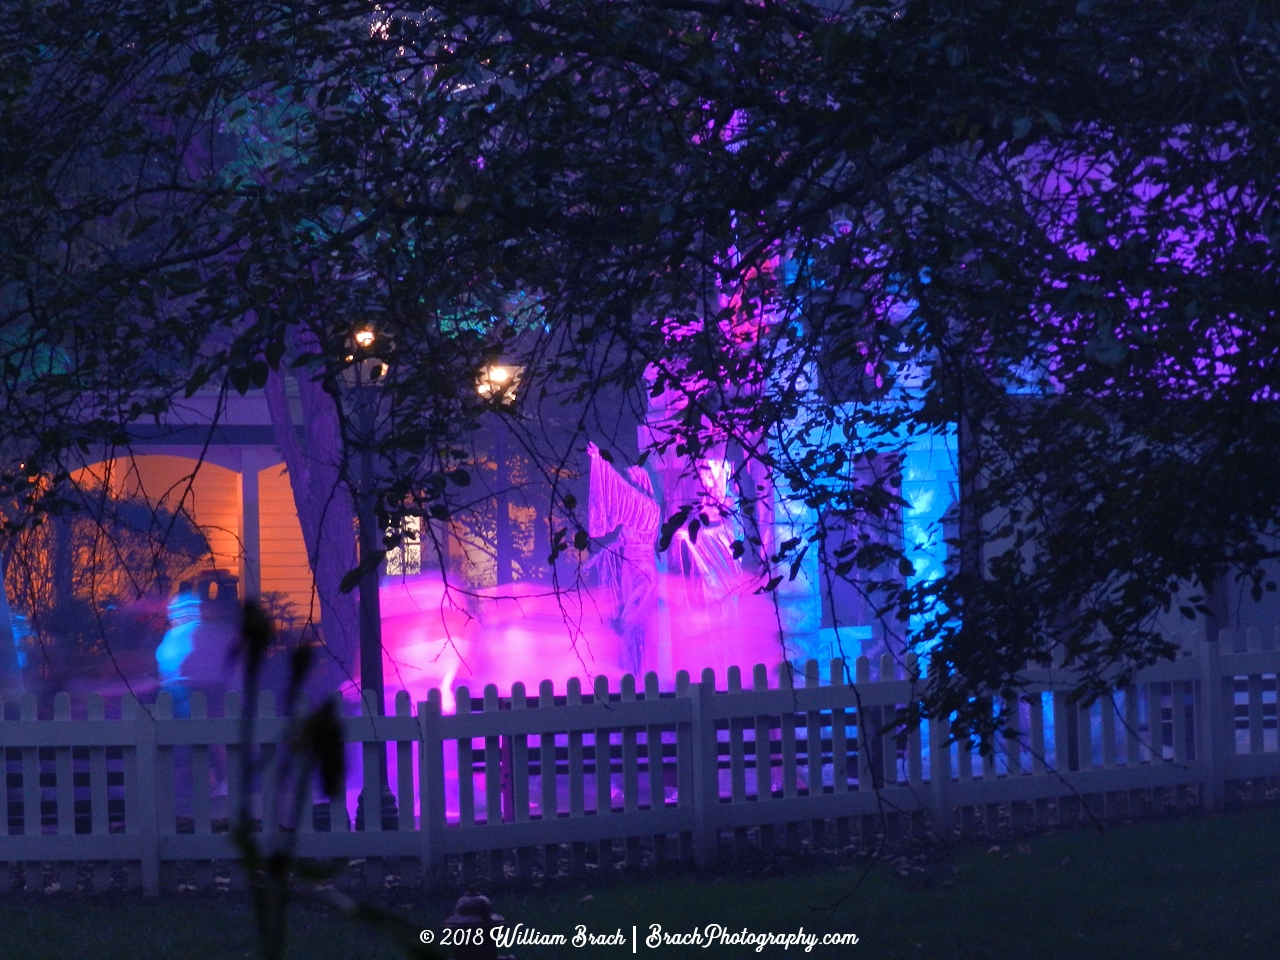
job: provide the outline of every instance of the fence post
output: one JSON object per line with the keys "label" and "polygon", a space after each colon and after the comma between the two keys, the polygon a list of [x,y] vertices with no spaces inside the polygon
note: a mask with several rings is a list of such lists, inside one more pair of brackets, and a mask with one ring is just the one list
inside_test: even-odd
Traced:
{"label": "fence post", "polygon": [[134,809],[126,810],[127,831],[137,836],[143,891],[145,896],[158,896],[160,892],[159,874],[160,860],[156,793],[157,733],[155,719],[130,695],[126,695],[123,705],[123,720],[131,725],[135,747],[135,781],[133,793]]}
{"label": "fence post", "polygon": [[360,703],[360,716],[369,719],[371,740],[359,744],[362,763],[362,788],[359,801],[359,810],[363,816],[362,829],[366,832],[382,832],[382,782],[381,771],[386,767],[386,745],[379,739],[378,726],[383,712],[379,707],[377,694],[372,690],[362,692]]}
{"label": "fence post", "polygon": [[444,857],[441,845],[446,827],[443,748],[441,730],[441,697],[439,689],[431,689],[428,700],[417,705],[420,731],[419,780],[420,824],[419,839],[420,859],[424,888],[430,890],[443,874]]}
{"label": "fence post", "polygon": [[707,676],[710,671],[704,671],[702,681],[690,688],[691,706],[693,794],[694,821],[693,836],[695,863],[700,870],[710,866],[716,858],[717,832],[715,821],[715,806],[719,804],[718,749],[715,720],[711,710],[714,691],[714,679]]}
{"label": "fence post", "polygon": [[1215,639],[1207,631],[1199,650],[1201,695],[1196,719],[1198,728],[1197,751],[1204,780],[1204,806],[1210,810],[1218,810],[1223,802],[1225,761],[1218,753],[1226,751],[1228,743],[1222,732],[1229,730],[1234,731],[1234,695],[1223,698],[1225,684],[1221,672],[1220,641],[1229,638],[1229,632],[1224,630]]}

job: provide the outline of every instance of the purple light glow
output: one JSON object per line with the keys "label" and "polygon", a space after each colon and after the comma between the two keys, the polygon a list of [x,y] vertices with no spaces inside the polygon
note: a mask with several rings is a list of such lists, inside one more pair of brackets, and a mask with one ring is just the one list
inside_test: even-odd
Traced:
{"label": "purple light glow", "polygon": [[[513,683],[524,682],[527,692],[536,694],[540,681],[550,679],[561,695],[569,678],[579,677],[588,691],[597,675],[609,676],[613,691],[627,669],[623,639],[610,622],[616,605],[609,590],[589,586],[556,592],[543,585],[520,583],[463,594],[458,588],[448,592],[437,573],[385,583],[382,589],[384,672],[388,692],[406,690],[415,704],[426,699],[431,688],[440,688],[444,711],[453,712],[455,688],[466,685],[474,699],[482,698],[485,685],[494,683],[502,696],[509,696]],[[739,666],[748,676],[755,663],[777,664],[784,659],[776,612],[769,597],[753,595],[746,579],[722,599],[705,599],[699,581],[679,575],[659,573],[659,602],[651,615],[649,635],[657,640],[646,648],[644,670],[656,672],[662,690],[673,690],[677,671],[686,670],[695,681],[707,666],[722,677],[730,666]],[[343,695],[355,700],[354,686],[348,683]]]}
{"label": "purple light glow", "polygon": [[[523,682],[528,695],[536,696],[542,679],[551,679],[557,695],[564,695],[569,678],[579,677],[584,693],[591,693],[596,676],[608,676],[610,692],[617,692],[627,659],[626,643],[608,619],[616,606],[611,589],[587,587],[557,592],[539,584],[517,583],[463,595],[457,588],[448,592],[437,573],[384,583],[381,594],[385,676],[389,705],[398,690],[406,690],[415,706],[438,687],[445,714],[456,711],[456,688],[466,686],[474,702],[483,699],[485,685],[494,684],[503,698],[510,695],[514,683]],[[659,598],[646,633],[657,640],[646,648],[644,670],[656,672],[661,690],[674,690],[676,673],[685,669],[696,682],[705,667],[714,668],[720,685],[731,666],[740,667],[747,686],[756,663],[777,667],[786,654],[779,638],[778,617],[770,598],[753,594],[746,578],[722,599],[707,601],[699,579],[659,572]],[[459,817],[455,746],[446,743],[446,813],[451,821]],[[353,817],[363,782],[359,751],[352,751],[347,791],[347,809]],[[477,810],[484,810],[484,777],[476,780]],[[389,751],[389,782],[397,782],[395,751]],[[357,700],[355,684],[347,684],[341,692],[347,700]]]}

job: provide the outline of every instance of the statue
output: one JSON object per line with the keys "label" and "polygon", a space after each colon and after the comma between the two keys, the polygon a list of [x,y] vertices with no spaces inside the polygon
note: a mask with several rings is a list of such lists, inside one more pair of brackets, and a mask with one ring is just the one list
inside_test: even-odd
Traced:
{"label": "statue", "polygon": [[590,463],[590,489],[587,531],[592,538],[610,538],[598,559],[602,581],[616,592],[618,614],[614,621],[614,628],[622,638],[627,670],[637,675],[643,672],[647,636],[656,613],[658,586],[655,548],[660,524],[660,512],[649,477],[642,467],[629,466],[625,477],[602,457],[599,449],[593,441],[587,447]]}

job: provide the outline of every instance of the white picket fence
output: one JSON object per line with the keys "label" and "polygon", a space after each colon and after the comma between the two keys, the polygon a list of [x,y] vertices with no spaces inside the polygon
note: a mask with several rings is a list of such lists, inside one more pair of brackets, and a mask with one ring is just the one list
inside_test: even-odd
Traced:
{"label": "white picket fence", "polygon": [[[1144,670],[1131,688],[1086,709],[1067,702],[1068,678],[1059,671],[1030,669],[1016,737],[985,758],[947,742],[942,723],[899,737],[882,727],[919,689],[886,657],[874,682],[869,661],[859,657],[850,684],[841,661],[832,661],[824,678],[812,660],[802,676],[757,666],[747,686],[735,668],[720,689],[711,670],[696,684],[681,674],[674,694],[659,694],[653,674],[640,691],[629,674],[615,690],[600,676],[589,693],[571,679],[560,696],[546,680],[533,697],[517,684],[508,699],[489,686],[479,701],[459,687],[454,714],[443,714],[438,690],[412,711],[407,694],[397,695],[394,715],[347,717],[344,730],[368,797],[379,795],[379,752],[384,756],[398,810],[390,822],[374,814],[353,830],[348,796],[305,804],[296,839],[299,856],[364,862],[358,875],[375,884],[392,872],[409,882],[438,883],[451,860],[468,873],[484,868],[528,873],[538,860],[548,873],[688,857],[701,866],[755,844],[841,844],[881,829],[949,831],[977,820],[1011,819],[1013,827],[1074,820],[1086,809],[1104,816],[1173,800],[1218,808],[1229,783],[1280,775],[1276,722],[1276,676],[1280,669],[1280,641],[1264,643],[1252,631],[1246,642],[1195,643],[1179,659]],[[265,845],[291,831],[276,775],[288,721],[276,715],[272,695],[261,695],[255,732],[258,773],[251,784],[239,783],[240,697],[228,694],[221,717],[209,717],[202,696],[192,695],[191,717],[175,719],[167,693],[149,707],[125,697],[119,718],[107,718],[103,698],[92,694],[76,713],[67,694],[57,695],[50,719],[38,719],[36,699],[28,694],[0,720],[0,747],[6,762],[8,833],[0,836],[0,863],[23,863],[27,886],[43,885],[46,868],[65,889],[90,873],[94,890],[107,887],[117,866],[150,895],[179,882],[211,885],[238,857],[225,826],[245,787]]]}

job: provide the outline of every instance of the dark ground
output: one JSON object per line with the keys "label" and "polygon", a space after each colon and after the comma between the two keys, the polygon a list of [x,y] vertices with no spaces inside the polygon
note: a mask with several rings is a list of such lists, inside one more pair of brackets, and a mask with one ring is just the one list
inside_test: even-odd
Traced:
{"label": "dark ground", "polygon": [[[717,873],[569,878],[502,888],[494,894],[496,908],[511,922],[571,937],[579,923],[593,932],[624,931],[623,947],[519,946],[512,950],[520,960],[569,956],[618,957],[631,955],[631,927],[637,927],[637,956],[782,957],[803,954],[802,948],[736,946],[644,946],[651,923],[681,933],[713,923],[754,932],[857,933],[857,946],[814,947],[809,957],[863,956],[896,960],[978,960],[982,958],[1116,958],[1249,958],[1273,956],[1280,939],[1280,809],[1269,806],[1217,815],[1194,814],[1096,829],[1086,827],[963,845],[875,862],[864,859],[824,865],[776,857],[728,863]],[[0,898],[0,956],[7,960],[121,960],[125,958],[240,958],[256,956],[253,916],[244,894],[182,894],[152,901],[133,894],[16,893]],[[399,956],[379,932],[338,916],[315,898],[302,898],[291,916],[291,957],[358,960]],[[371,898],[438,936],[451,900],[392,888]]]}

